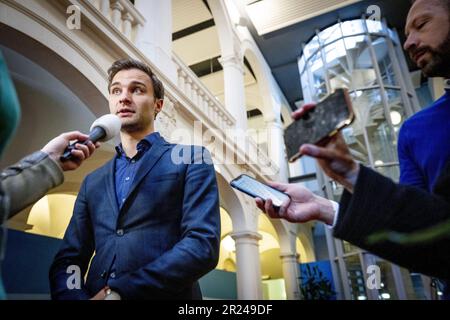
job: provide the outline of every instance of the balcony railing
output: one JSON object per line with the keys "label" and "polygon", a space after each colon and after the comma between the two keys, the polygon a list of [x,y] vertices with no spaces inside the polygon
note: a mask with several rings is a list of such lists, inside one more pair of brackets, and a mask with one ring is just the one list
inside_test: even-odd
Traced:
{"label": "balcony railing", "polygon": [[[205,118],[210,120],[210,124],[223,132],[233,128],[237,122],[216,97],[211,93],[190,68],[183,63],[174,53],[172,59],[176,67],[177,73],[177,81],[178,89],[192,102],[192,106],[204,115]],[[89,0],[101,13],[105,17],[135,45],[139,27],[144,25],[146,21],[145,19],[129,0]],[[267,169],[266,174],[277,173],[278,169],[275,164],[271,161],[266,152],[259,148],[256,142],[246,134],[244,144],[236,147],[241,150],[243,157],[252,163]]]}
{"label": "balcony railing", "polygon": [[118,29],[131,41],[135,44],[136,35],[138,31],[138,25],[144,25],[146,21],[145,19],[134,6],[129,0],[89,0],[107,19],[111,21],[114,26]]}
{"label": "balcony railing", "polygon": [[192,101],[194,105],[202,111],[207,118],[211,119],[214,124],[219,128],[223,130],[234,127],[236,121],[220,102],[206,87],[189,67],[184,64],[174,53],[173,55],[173,60],[177,68],[178,84],[178,88]]}
{"label": "balcony railing", "polygon": [[[172,59],[176,67],[177,73],[177,88],[191,103],[190,107],[194,108],[197,113],[201,113],[204,119],[209,119],[209,125],[218,129],[223,133],[230,129],[234,128],[236,121],[217,98],[211,93],[190,68],[183,63],[174,53]],[[139,27],[146,23],[145,19],[129,0],[89,0],[89,3],[93,5],[102,15],[114,25],[116,29],[135,45]],[[277,166],[271,161],[266,152],[264,152],[250,136],[246,135],[244,139],[244,145],[238,145],[236,152],[253,164],[257,164],[261,168],[266,168],[265,174],[271,175],[279,171]]]}
{"label": "balcony railing", "polygon": [[[222,132],[226,132],[235,126],[236,121],[217,98],[213,95],[192,70],[187,66],[173,53],[173,60],[177,67],[178,87],[193,103],[195,107],[199,109],[207,118],[211,120],[213,125],[219,128]],[[244,139],[237,139],[244,143],[237,147],[243,149],[245,158],[251,162],[257,164],[261,167],[268,168],[276,173],[278,169],[265,152],[259,147],[252,137],[246,134]]]}

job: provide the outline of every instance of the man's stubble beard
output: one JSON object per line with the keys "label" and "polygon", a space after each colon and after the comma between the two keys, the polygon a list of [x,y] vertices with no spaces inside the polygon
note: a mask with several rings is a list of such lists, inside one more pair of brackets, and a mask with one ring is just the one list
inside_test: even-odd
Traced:
{"label": "man's stubble beard", "polygon": [[422,69],[423,74],[428,77],[439,77],[450,78],[450,29],[445,40],[437,49],[433,49],[429,48],[428,50],[431,54],[431,58],[429,63],[425,65]]}
{"label": "man's stubble beard", "polygon": [[122,124],[122,126],[121,131],[127,133],[132,133],[144,131],[148,129],[151,125],[151,123],[150,122],[146,123],[145,120],[141,119],[137,119],[130,123],[126,123]]}

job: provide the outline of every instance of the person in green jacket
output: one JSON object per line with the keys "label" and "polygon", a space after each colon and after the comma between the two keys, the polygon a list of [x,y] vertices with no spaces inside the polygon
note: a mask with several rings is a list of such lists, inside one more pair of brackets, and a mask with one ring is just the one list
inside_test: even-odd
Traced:
{"label": "person in green jacket", "polygon": [[[85,141],[89,137],[79,132],[68,132],[60,135],[52,140],[41,150],[26,157],[16,164],[11,166],[0,172],[0,300],[6,299],[6,295],[1,278],[1,263],[4,257],[4,251],[6,239],[6,229],[4,225],[7,219],[41,198],[51,189],[63,183],[64,179],[63,171],[74,170],[78,168],[84,160],[90,157],[99,144],[94,145],[91,141],[87,146],[77,144],[77,150],[72,150],[73,160],[62,163],[59,159],[71,140]],[[4,58],[0,51],[0,159],[11,140],[18,126],[20,119],[20,104]]]}

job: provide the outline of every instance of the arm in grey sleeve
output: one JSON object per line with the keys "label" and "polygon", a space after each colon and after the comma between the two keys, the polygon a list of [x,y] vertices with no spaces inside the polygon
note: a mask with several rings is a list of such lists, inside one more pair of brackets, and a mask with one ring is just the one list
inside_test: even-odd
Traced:
{"label": "arm in grey sleeve", "polygon": [[10,199],[10,204],[9,217],[13,216],[31,204],[35,202],[45,195],[49,190],[63,183],[64,179],[63,171],[57,163],[49,157],[46,153],[39,151],[27,156],[16,164],[9,167],[2,171],[0,175],[0,179],[5,193]]}

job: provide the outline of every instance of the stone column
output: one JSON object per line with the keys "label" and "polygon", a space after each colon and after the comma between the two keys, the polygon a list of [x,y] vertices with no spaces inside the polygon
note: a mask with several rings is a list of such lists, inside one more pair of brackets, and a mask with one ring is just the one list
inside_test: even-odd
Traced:
{"label": "stone column", "polygon": [[284,129],[281,121],[274,118],[264,120],[266,121],[266,125],[268,144],[268,155],[271,160],[277,165],[279,169],[278,176],[278,181],[284,182],[288,182],[289,175],[289,171],[284,140]]}
{"label": "stone column", "polygon": [[225,105],[227,109],[236,120],[236,129],[241,129],[245,131],[247,128],[247,116],[245,98],[244,75],[244,68],[242,59],[236,55],[231,55],[229,56],[223,57],[219,60],[223,67],[224,73],[224,83]]}
{"label": "stone column", "polygon": [[123,5],[118,1],[117,0],[112,2],[112,7],[111,5],[112,11],[112,17],[111,15],[112,23],[120,30],[121,30],[122,20],[122,13],[124,9]]}
{"label": "stone column", "polygon": [[109,18],[110,12],[110,0],[101,0],[100,5],[100,10],[102,13],[104,15]]}
{"label": "stone column", "polygon": [[260,264],[259,245],[258,241],[262,239],[260,234],[250,231],[244,231],[240,232],[235,232],[230,235],[235,240],[236,254],[236,264],[238,299],[243,300],[261,300],[262,298],[261,268]]}
{"label": "stone column", "polygon": [[128,39],[131,39],[132,29],[132,24],[134,21],[134,19],[130,13],[128,13],[124,15],[123,20],[123,31],[125,35]]}
{"label": "stone column", "polygon": [[300,285],[300,281],[299,277],[300,275],[298,259],[299,255],[290,253],[280,254],[280,256],[282,263],[283,275],[285,280],[286,294],[288,300],[300,300],[301,298]]}

